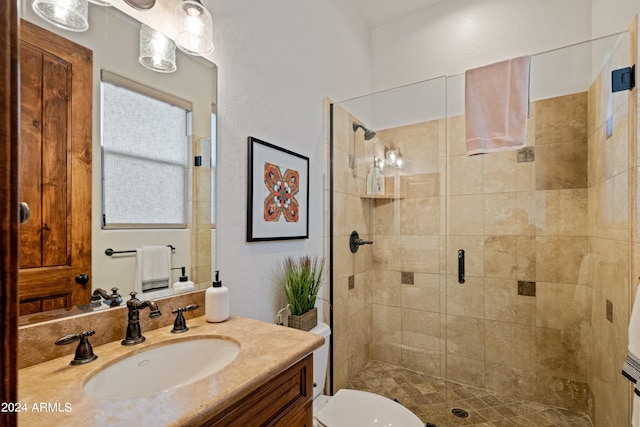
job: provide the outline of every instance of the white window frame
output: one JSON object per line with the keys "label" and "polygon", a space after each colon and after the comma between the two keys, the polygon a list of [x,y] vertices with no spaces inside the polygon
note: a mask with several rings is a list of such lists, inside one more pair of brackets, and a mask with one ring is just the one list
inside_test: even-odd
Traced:
{"label": "white window frame", "polygon": [[[185,150],[185,162],[183,166],[185,176],[182,202],[183,210],[183,217],[187,222],[190,211],[188,207],[188,186],[190,181],[189,170],[189,146],[191,141],[192,127],[192,114],[193,108],[192,103],[158,90],[123,77],[105,70],[101,70],[101,111],[104,111],[104,104],[102,83],[109,83],[172,105],[185,110],[187,113],[187,121],[184,150]],[[105,150],[103,138],[104,122],[101,118],[101,130],[102,178],[101,182],[102,198],[102,229],[185,229],[189,226],[186,222],[182,223],[156,223],[152,222],[142,223],[117,223],[111,222],[106,218],[105,181],[106,181],[104,164],[105,154]]]}

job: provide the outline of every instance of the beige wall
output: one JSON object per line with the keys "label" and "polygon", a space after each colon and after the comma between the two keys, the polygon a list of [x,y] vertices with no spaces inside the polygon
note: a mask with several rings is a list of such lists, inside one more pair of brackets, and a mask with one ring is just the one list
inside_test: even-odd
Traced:
{"label": "beige wall", "polygon": [[332,300],[333,316],[333,368],[334,392],[346,386],[349,379],[357,374],[372,357],[371,348],[372,319],[371,314],[371,284],[374,280],[372,245],[362,246],[356,254],[352,254],[349,249],[349,237],[352,231],[358,231],[360,238],[371,240],[372,200],[359,197],[365,193],[366,174],[363,132],[354,133],[351,126],[355,118],[336,104],[333,108],[333,133],[334,137],[333,172],[334,185],[333,198],[333,296]]}

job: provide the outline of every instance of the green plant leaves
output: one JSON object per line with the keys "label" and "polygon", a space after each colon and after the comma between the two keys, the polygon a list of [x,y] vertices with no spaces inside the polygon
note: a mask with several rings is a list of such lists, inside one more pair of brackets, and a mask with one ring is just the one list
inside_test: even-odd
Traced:
{"label": "green plant leaves", "polygon": [[300,315],[312,309],[315,305],[317,294],[322,283],[322,277],[324,265],[324,260],[318,257],[302,256],[297,257],[287,257],[278,267],[274,273],[274,275],[278,283],[283,289],[289,304],[291,314],[296,315]]}

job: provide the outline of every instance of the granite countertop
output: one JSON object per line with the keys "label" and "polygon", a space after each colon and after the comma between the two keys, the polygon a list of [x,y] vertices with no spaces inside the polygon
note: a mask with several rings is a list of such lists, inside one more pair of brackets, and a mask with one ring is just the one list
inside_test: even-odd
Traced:
{"label": "granite countertop", "polygon": [[[94,362],[72,367],[69,363],[73,356],[62,357],[19,370],[18,379],[18,393],[21,412],[18,416],[19,426],[129,426],[133,425],[178,426],[198,425],[213,415],[226,410],[238,402],[247,394],[322,345],[323,337],[314,334],[238,316],[231,316],[227,321],[220,323],[207,323],[203,315],[187,321],[189,331],[182,334],[170,334],[171,326],[143,332],[146,342],[133,346],[122,346],[119,341],[94,347],[94,353],[99,357]],[[126,355],[144,351],[166,341],[202,336],[216,336],[229,339],[240,345],[240,353],[228,366],[211,376],[199,381],[149,397],[126,400],[105,400],[93,398],[84,394],[83,386],[93,375]],[[182,360],[175,363],[189,363],[189,355],[185,354]]]}

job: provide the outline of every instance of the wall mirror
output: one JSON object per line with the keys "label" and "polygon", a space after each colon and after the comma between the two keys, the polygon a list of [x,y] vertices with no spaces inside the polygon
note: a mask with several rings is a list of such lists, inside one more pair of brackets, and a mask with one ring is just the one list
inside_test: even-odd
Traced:
{"label": "wall mirror", "polygon": [[[31,77],[21,72],[21,97],[25,99],[41,99],[41,121],[28,115],[36,102],[29,101],[21,105],[21,135],[20,176],[23,183],[40,174],[42,192],[31,194],[31,219],[21,228],[20,313],[19,325],[24,325],[109,308],[104,302],[91,304],[86,296],[99,288],[111,293],[111,288],[117,288],[125,302],[134,287],[137,248],[144,246],[172,246],[170,284],[178,280],[183,266],[198,290],[209,285],[214,267],[215,229],[215,158],[217,67],[207,59],[186,54],[176,49],[176,71],[169,73],[156,72],[142,66],[139,61],[141,24],[134,16],[143,12],[126,9],[128,5],[114,1],[114,7],[102,7],[89,3],[89,30],[85,32],[64,31],[46,22],[33,12],[30,0],[20,3],[20,14],[25,26],[35,31],[43,29],[85,49],[69,54],[70,60],[50,59],[46,53],[39,56],[42,69],[47,69],[46,61],[67,65],[48,79],[71,89],[84,88],[84,95],[91,94],[88,107],[78,117],[71,106],[42,100],[42,86],[34,96]],[[122,227],[104,227],[102,215],[104,168],[102,140],[104,102],[102,87],[105,76],[112,82],[121,79],[173,99],[185,101],[190,107],[190,119],[185,142],[185,167],[184,182],[185,224],[177,227],[144,226]],[[70,131],[62,136],[62,151],[39,155],[30,135],[56,131],[63,123],[70,126]],[[52,197],[64,198],[71,203],[67,212],[48,212],[41,201]],[[87,61],[91,64],[87,83],[78,83],[74,74],[81,67],[67,64],[79,59]],[[82,150],[75,152],[71,140],[81,133],[90,144],[91,161]],[[70,187],[54,196],[47,193],[49,187],[65,187],[86,184],[84,195],[72,196]],[[32,37],[25,48],[21,47],[21,70],[25,68],[31,46],[39,50],[40,39]],[[66,265],[78,252],[88,256],[91,262],[82,269]],[[171,11],[159,1],[156,20],[161,27],[162,16],[172,17]],[[86,236],[76,224],[83,219],[88,223],[90,238],[84,243],[78,243]],[[143,297],[156,299],[173,294],[168,288]],[[60,235],[55,235],[54,220],[66,224],[68,229]],[[83,163],[89,175],[79,174],[73,170],[74,162]],[[137,199],[132,202],[132,211],[145,211],[145,203]],[[37,272],[44,273],[44,285],[31,285]],[[145,123],[146,128],[162,130],[163,123]],[[39,158],[39,169],[25,162],[34,156]],[[30,226],[38,239],[23,237]],[[68,98],[75,102],[82,96],[73,92]],[[61,283],[72,290],[60,292]],[[58,94],[65,88],[47,89]],[[147,113],[140,120],[152,120]],[[51,261],[52,253],[60,259]],[[50,184],[55,177],[60,183]],[[107,256],[108,248],[115,252]],[[34,175],[36,169],[44,171]]]}

